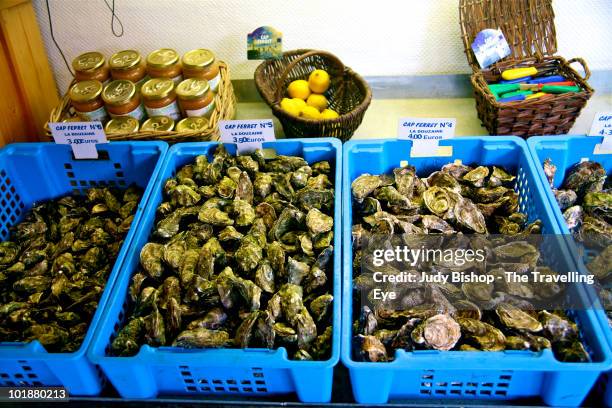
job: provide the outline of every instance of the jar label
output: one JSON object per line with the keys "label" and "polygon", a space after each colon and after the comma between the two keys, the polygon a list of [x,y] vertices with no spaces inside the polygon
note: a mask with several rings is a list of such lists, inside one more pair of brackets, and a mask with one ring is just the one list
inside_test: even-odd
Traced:
{"label": "jar label", "polygon": [[130,116],[139,121],[140,123],[145,116],[145,112],[142,105],[140,104],[132,111],[122,115],[110,114],[110,116],[114,118],[117,117],[126,116]]}
{"label": "jar label", "polygon": [[108,117],[107,111],[103,105],[102,107],[90,112],[84,112],[76,111],[78,116],[85,121],[99,121],[103,123],[107,121]]}
{"label": "jar label", "polygon": [[208,81],[211,89],[214,92],[216,92],[218,88],[220,82],[221,76],[220,71],[214,78]]}
{"label": "jar label", "polygon": [[158,116],[167,116],[171,118],[175,121],[179,120],[181,118],[180,111],[179,107],[176,101],[174,101],[167,106],[160,108],[155,108],[145,107],[147,113],[149,117]]}
{"label": "jar label", "polygon": [[209,118],[215,106],[215,105],[214,101],[210,103],[210,104],[203,108],[192,110],[185,110],[186,116],[191,117],[205,117]]}

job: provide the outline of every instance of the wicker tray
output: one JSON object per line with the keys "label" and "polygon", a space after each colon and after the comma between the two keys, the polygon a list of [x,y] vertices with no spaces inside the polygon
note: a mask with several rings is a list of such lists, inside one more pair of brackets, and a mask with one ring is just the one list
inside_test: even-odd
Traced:
{"label": "wicker tray", "polygon": [[[268,60],[264,62],[256,69],[254,77],[256,86],[263,99],[271,108],[274,115],[278,118],[282,125],[286,136],[293,138],[316,137],[335,137],[345,141],[349,139],[361,123],[364,115],[371,101],[372,93],[367,83],[362,77],[346,66],[334,55],[324,51],[300,49],[283,53],[280,59]],[[280,108],[280,101],[284,96],[287,85],[294,80],[307,79],[313,69],[324,69],[330,74],[331,80],[330,88],[325,94],[329,102],[330,108],[339,113],[339,117],[334,119],[316,120],[293,116]]]}
{"label": "wicker tray", "polygon": [[[569,132],[580,112],[594,92],[587,82],[590,72],[584,59],[576,58],[566,61],[563,57],[553,56],[557,49],[552,0],[460,0],[459,9],[463,43],[468,61],[473,71],[471,78],[479,118],[491,135],[517,135],[525,138],[532,135],[565,134]],[[583,90],[579,92],[545,96],[529,100],[504,103],[499,103],[488,89],[487,84],[501,79],[501,72],[506,69],[533,66],[539,70],[561,75],[574,82]],[[471,49],[471,44],[477,33],[486,28],[500,28],[504,34],[512,51],[510,56],[486,69],[481,69]],[[569,65],[575,62],[580,63],[585,73],[584,78]]]}
{"label": "wicker tray", "polygon": [[[236,109],[236,100],[230,77],[230,73],[228,65],[221,61],[219,62],[221,78],[215,100],[215,107],[209,119],[207,127],[202,131],[183,132],[171,131],[142,131],[131,133],[111,133],[107,134],[107,139],[112,141],[121,140],[161,140],[172,143],[176,142],[195,141],[214,141],[219,140],[219,133],[218,124],[220,120],[229,120],[234,118]],[[67,92],[59,106],[51,111],[49,122],[60,122],[65,119],[75,117],[76,113],[71,105],[70,99]],[[52,138],[51,132],[47,123],[45,127],[47,137]]]}

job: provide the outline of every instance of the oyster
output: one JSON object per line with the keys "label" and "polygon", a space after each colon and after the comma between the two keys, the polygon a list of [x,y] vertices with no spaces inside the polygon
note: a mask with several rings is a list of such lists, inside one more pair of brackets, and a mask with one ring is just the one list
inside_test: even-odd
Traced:
{"label": "oyster", "polygon": [[474,187],[483,187],[485,184],[485,178],[489,175],[490,171],[488,167],[483,166],[479,166],[470,171],[463,175],[462,180],[470,184]]}
{"label": "oyster", "polygon": [[333,226],[333,218],[323,213],[317,209],[313,207],[308,213],[306,217],[306,224],[311,235],[313,236],[330,231]]}
{"label": "oyster", "polygon": [[554,190],[553,192],[559,207],[562,211],[574,205],[578,198],[576,193],[572,190]]}
{"label": "oyster", "polygon": [[506,338],[502,331],[491,325],[485,322],[480,321],[467,318],[458,318],[457,321],[468,338],[476,343],[478,347],[485,351],[499,351],[505,349]]}
{"label": "oyster", "polygon": [[612,244],[609,245],[600,253],[587,264],[587,267],[591,273],[593,273],[598,280],[605,281],[612,273]]}
{"label": "oyster", "polygon": [[497,304],[496,312],[498,317],[504,325],[510,328],[520,330],[526,330],[532,332],[540,332],[543,328],[541,323],[529,313],[522,310],[512,304],[504,303]]}
{"label": "oyster", "polygon": [[569,229],[572,230],[581,225],[583,216],[583,211],[582,206],[576,205],[566,209],[563,214],[566,223]]}
{"label": "oyster", "polygon": [[602,190],[606,179],[606,173],[601,164],[590,161],[587,161],[576,164],[568,173],[563,184],[563,188],[575,191],[579,197],[583,197],[590,192],[597,192]]}
{"label": "oyster", "polygon": [[554,180],[557,169],[557,167],[553,164],[551,159],[549,158],[548,158],[544,160],[543,165],[544,172],[547,179],[551,188],[554,188]]}
{"label": "oyster", "polygon": [[383,343],[374,336],[370,335],[365,336],[360,334],[356,338],[357,342],[359,343],[356,349],[359,350],[359,359],[364,361],[375,362],[384,362],[388,360],[387,352]]}
{"label": "oyster", "polygon": [[367,174],[363,174],[353,181],[351,185],[352,188],[353,196],[356,200],[361,200],[368,196],[372,193],[378,188],[383,185],[383,179],[379,176]]}
{"label": "oyster", "polygon": [[578,330],[576,324],[556,314],[545,311],[541,311],[538,317],[542,324],[544,331],[544,333],[551,337],[553,341],[557,342],[562,341],[566,341],[578,336]]}
{"label": "oyster", "polygon": [[176,347],[189,348],[218,348],[226,346],[230,340],[229,335],[226,331],[220,330],[212,330],[204,328],[198,328],[191,330],[186,330],[180,333],[172,345]]}
{"label": "oyster", "polygon": [[423,200],[426,207],[430,211],[435,215],[439,217],[443,217],[451,207],[451,202],[447,192],[445,189],[435,186],[426,190],[423,195]]}
{"label": "oyster", "polygon": [[454,347],[461,337],[461,330],[459,325],[454,319],[447,315],[443,314],[439,314],[429,318],[420,325],[415,328],[412,332],[412,338],[415,343],[423,345],[428,348],[440,350],[449,350]]}

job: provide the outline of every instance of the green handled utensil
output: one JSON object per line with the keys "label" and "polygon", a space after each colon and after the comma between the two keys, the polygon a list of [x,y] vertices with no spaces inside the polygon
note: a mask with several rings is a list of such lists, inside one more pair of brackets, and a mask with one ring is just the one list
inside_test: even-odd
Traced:
{"label": "green handled utensil", "polygon": [[557,94],[567,93],[572,92],[580,92],[581,88],[577,86],[559,86],[549,85],[545,85],[540,88],[542,92]]}

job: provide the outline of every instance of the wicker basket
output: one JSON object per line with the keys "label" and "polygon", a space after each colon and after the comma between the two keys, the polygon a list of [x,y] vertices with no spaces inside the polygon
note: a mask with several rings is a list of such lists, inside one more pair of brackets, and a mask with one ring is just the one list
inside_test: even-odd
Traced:
{"label": "wicker basket", "polygon": [[[552,0],[460,0],[460,21],[464,46],[468,61],[474,72],[471,77],[479,118],[491,135],[517,135],[525,138],[534,135],[565,134],[569,132],[580,112],[594,91],[587,83],[590,73],[585,61],[579,57],[568,61],[558,56],[551,56],[557,51]],[[506,69],[533,66],[540,72],[562,75],[583,89],[579,92],[545,96],[529,100],[504,103],[498,103],[486,85],[501,79],[501,72]],[[504,34],[512,51],[510,56],[486,69],[480,68],[471,48],[471,44],[477,33],[486,28],[500,28]],[[580,63],[585,73],[584,78],[569,65],[575,62]]]}
{"label": "wicker basket", "polygon": [[[215,100],[215,107],[209,119],[207,127],[201,131],[186,132],[166,131],[142,131],[131,133],[111,133],[107,134],[107,140],[162,140],[170,143],[190,141],[214,141],[219,140],[219,136],[218,122],[221,120],[229,120],[234,118],[236,107],[236,100],[232,84],[230,78],[229,68],[227,64],[219,61],[221,78]],[[71,105],[70,99],[67,93],[63,98],[61,104],[51,111],[49,122],[59,122],[65,119],[77,116]],[[45,128],[48,138],[52,138],[48,123]]]}
{"label": "wicker basket", "polygon": [[[294,138],[313,137],[335,137],[345,141],[349,139],[361,123],[372,98],[371,90],[364,79],[341,62],[335,55],[323,51],[301,49],[283,53],[280,59],[268,60],[262,63],[255,71],[255,84],[264,101],[271,107],[274,115],[278,118],[282,125],[286,136]],[[339,113],[339,117],[334,119],[315,120],[298,117],[289,114],[280,108],[280,101],[284,97],[287,85],[292,81],[299,79],[307,79],[309,75],[314,69],[324,69],[329,73],[331,80],[330,88],[325,94],[329,102],[329,107]]]}

